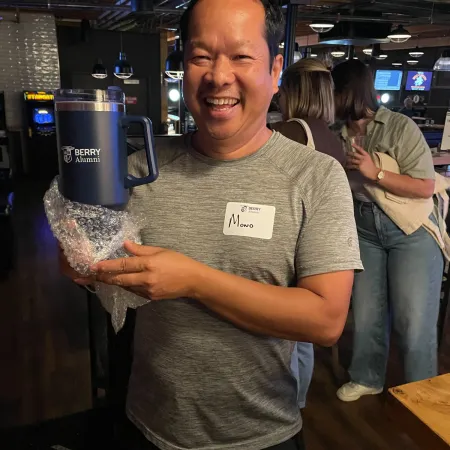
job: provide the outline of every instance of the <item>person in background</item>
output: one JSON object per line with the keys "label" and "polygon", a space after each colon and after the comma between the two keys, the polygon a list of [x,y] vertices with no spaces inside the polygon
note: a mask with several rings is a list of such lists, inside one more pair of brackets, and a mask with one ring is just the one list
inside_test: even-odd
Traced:
{"label": "person in background", "polygon": [[334,123],[335,110],[334,103],[333,83],[331,73],[322,61],[312,58],[306,58],[288,67],[283,73],[279,97],[280,108],[284,121],[270,125],[272,129],[281,133],[290,139],[316,149],[337,159],[343,165],[345,161],[345,155],[338,137],[328,127]]}
{"label": "person in background", "polygon": [[399,113],[411,118],[414,116],[413,104],[413,100],[409,96],[404,99],[404,107],[399,110]]}
{"label": "person in background", "polygon": [[[334,157],[343,165],[345,161],[345,153],[338,137],[328,128],[334,121],[335,114],[333,84],[331,73],[322,61],[311,58],[307,58],[294,63],[283,72],[278,101],[283,121],[276,123],[269,123],[270,127],[291,139]],[[314,349],[312,343],[298,342],[294,351],[291,367],[298,380],[298,401],[300,409],[306,406],[306,398],[312,377],[314,365]]]}
{"label": "person in background", "polygon": [[[437,324],[443,268],[443,256],[437,242],[423,225],[410,235],[399,229],[407,217],[396,217],[396,224],[372,198],[365,186],[374,186],[385,191],[384,199],[398,205],[418,199],[430,199],[434,194],[435,176],[431,153],[419,128],[411,119],[378,105],[371,71],[362,62],[354,60],[342,63],[334,68],[332,73],[335,85],[336,115],[346,123],[341,132],[341,137],[349,151],[347,163],[348,175],[354,198],[354,207],[364,271],[355,274],[352,301],[354,320],[354,335],[353,354],[349,372],[351,380],[337,391],[337,396],[344,401],[354,401],[365,395],[382,393],[384,387],[389,351],[391,316],[393,327],[398,335],[407,383],[437,375]],[[400,174],[377,168],[372,158],[375,152],[389,155],[399,167]],[[361,143],[352,146],[351,140]]]}

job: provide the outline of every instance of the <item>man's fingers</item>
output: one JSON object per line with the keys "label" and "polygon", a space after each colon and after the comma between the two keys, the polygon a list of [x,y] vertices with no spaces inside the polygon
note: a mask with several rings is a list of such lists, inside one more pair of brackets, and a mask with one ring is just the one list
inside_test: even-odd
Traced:
{"label": "man's fingers", "polygon": [[127,258],[122,258],[104,261],[98,263],[91,267],[91,270],[97,274],[112,274],[131,273],[135,273],[142,272],[146,270],[145,260],[141,257],[131,257]]}
{"label": "man's fingers", "polygon": [[164,249],[157,247],[145,246],[137,244],[131,241],[125,241],[124,246],[125,250],[127,251],[131,254],[135,256],[151,256],[155,254],[159,253]]}
{"label": "man's fingers", "polygon": [[146,280],[146,276],[141,273],[130,273],[128,274],[97,274],[96,280],[110,285],[114,285],[126,288],[139,288],[144,284]]}

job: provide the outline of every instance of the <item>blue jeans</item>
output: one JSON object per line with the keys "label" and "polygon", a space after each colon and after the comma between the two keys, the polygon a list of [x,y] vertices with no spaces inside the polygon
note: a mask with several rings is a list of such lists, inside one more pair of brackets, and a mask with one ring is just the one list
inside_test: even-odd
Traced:
{"label": "blue jeans", "polygon": [[390,328],[391,322],[398,336],[405,372],[406,382],[413,382],[437,375],[437,325],[443,269],[443,257],[440,249],[433,237],[422,227],[410,236],[403,233],[375,203],[367,203],[355,202],[355,215],[359,238],[361,257],[365,271],[355,274],[352,303],[355,328],[352,361],[349,371],[352,381],[368,387],[380,388],[384,386],[386,369],[389,353]]}
{"label": "blue jeans", "polygon": [[302,342],[297,342],[295,345],[291,361],[291,370],[297,381],[297,401],[300,409],[304,408],[306,404],[306,397],[311,382],[314,366],[314,349],[312,343]]}

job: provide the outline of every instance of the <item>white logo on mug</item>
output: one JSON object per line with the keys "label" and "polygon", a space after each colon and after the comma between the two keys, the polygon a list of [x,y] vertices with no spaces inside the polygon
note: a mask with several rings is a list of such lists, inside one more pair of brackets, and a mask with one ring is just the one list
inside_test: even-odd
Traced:
{"label": "white logo on mug", "polygon": [[74,147],[72,146],[62,146],[61,151],[62,149],[63,153],[64,160],[66,163],[70,163],[72,160],[72,152],[74,149]]}

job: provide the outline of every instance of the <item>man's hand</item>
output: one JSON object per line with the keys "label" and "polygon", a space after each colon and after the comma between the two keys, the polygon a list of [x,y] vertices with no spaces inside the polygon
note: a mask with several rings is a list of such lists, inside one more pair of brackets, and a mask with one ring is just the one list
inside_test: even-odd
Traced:
{"label": "man's hand", "polygon": [[105,261],[98,263],[91,268],[96,274],[96,280],[107,284],[120,286],[142,297],[153,300],[173,299],[183,297],[193,297],[196,284],[197,274],[201,272],[206,266],[188,257],[176,252],[165,249],[140,245],[127,241],[123,247],[132,255],[131,257]]}
{"label": "man's hand", "polygon": [[369,153],[367,152],[361,147],[353,143],[353,148],[355,149],[355,153],[349,153],[347,156],[347,161],[346,168],[359,170],[362,175],[369,180],[376,181],[380,170],[376,166],[371,157]]}

